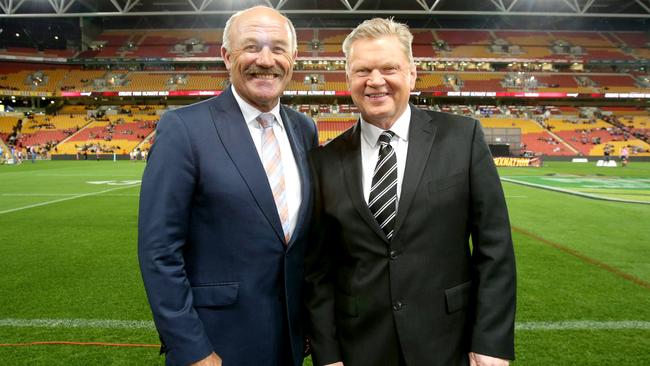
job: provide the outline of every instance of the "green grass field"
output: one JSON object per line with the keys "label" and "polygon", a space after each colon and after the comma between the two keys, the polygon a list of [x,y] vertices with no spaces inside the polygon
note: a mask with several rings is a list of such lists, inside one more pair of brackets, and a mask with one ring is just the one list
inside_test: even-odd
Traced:
{"label": "green grass field", "polygon": [[[136,255],[138,184],[145,163],[101,161],[40,162],[18,166],[0,166],[0,359],[0,365],[164,365],[163,358],[158,355],[157,342],[139,273]],[[504,181],[513,230],[518,269],[517,358],[516,365],[650,365],[650,204],[626,203],[592,199]],[[549,163],[543,168],[506,168],[499,171],[504,178],[546,185],[559,185],[562,189],[647,201],[650,194],[650,163],[632,163],[628,168],[596,168],[593,164]],[[69,344],[43,344],[37,342],[73,342]],[[605,181],[606,187],[597,188],[599,180]],[[90,345],[91,341],[114,345]]]}

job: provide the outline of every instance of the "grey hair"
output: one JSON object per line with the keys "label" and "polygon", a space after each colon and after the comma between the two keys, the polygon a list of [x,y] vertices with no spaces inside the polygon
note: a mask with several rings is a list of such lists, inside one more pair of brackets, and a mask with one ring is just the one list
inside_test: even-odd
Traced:
{"label": "grey hair", "polygon": [[346,58],[346,70],[348,70],[350,52],[353,43],[360,39],[378,39],[384,37],[396,37],[401,45],[406,56],[410,64],[414,64],[412,49],[413,36],[409,30],[408,25],[394,21],[393,18],[383,19],[385,18],[374,18],[365,21],[358,25],[345,39],[343,43],[342,48]]}
{"label": "grey hair", "polygon": [[284,18],[289,26],[292,38],[292,53],[295,53],[297,50],[297,38],[296,31],[290,19],[285,16],[276,10],[267,6],[259,5],[247,9],[241,10],[232,15],[227,21],[223,31],[222,40],[222,47],[229,51],[231,50],[230,45],[230,37],[231,27],[235,19],[237,18],[243,13],[249,10],[257,8],[267,8],[275,11]]}

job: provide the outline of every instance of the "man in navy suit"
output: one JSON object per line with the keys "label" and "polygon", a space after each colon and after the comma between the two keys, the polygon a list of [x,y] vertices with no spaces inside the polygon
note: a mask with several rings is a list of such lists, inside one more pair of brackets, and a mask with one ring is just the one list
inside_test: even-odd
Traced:
{"label": "man in navy suit", "polygon": [[233,15],[225,26],[221,53],[233,84],[218,97],[165,113],[157,127],[157,134],[143,178],[140,205],[138,255],[146,290],[168,365],[281,366],[300,366],[303,359],[303,338],[301,324],[303,265],[306,236],[312,203],[307,153],[317,145],[318,138],[314,122],[307,117],[279,104],[279,99],[291,78],[297,48],[295,31],[290,21],[272,8],[254,7]]}

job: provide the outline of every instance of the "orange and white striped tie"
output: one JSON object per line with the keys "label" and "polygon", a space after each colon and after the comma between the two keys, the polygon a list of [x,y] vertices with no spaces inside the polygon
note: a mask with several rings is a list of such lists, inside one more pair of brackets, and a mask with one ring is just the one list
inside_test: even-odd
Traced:
{"label": "orange and white striped tie", "polygon": [[262,161],[274,198],[282,226],[285,238],[285,246],[290,241],[289,212],[286,197],[285,181],[283,172],[280,148],[279,144],[274,133],[273,126],[275,119],[274,115],[270,113],[262,113],[256,118],[263,130],[261,147],[262,155]]}

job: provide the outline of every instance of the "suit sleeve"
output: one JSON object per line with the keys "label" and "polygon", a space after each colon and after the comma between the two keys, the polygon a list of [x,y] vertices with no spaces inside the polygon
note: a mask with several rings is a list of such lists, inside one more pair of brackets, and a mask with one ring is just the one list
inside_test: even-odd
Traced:
{"label": "suit sleeve", "polygon": [[189,220],[197,171],[187,129],[176,112],[171,111],[164,114],[156,128],[156,140],[151,150],[142,181],[139,212],[138,255],[143,280],[157,329],[166,348],[168,361],[175,365],[186,365],[206,357],[213,351],[201,321],[193,307],[193,299],[190,285],[185,270],[183,255],[183,248],[187,244]]}
{"label": "suit sleeve", "polygon": [[312,169],[312,178],[314,194],[314,206],[311,233],[305,259],[305,302],[308,314],[308,323],[307,332],[311,341],[313,362],[315,366],[333,363],[341,361],[341,354],[336,334],[334,302],[334,285],[332,279],[332,268],[333,254],[330,243],[326,238],[328,226],[323,214],[317,154],[318,150],[311,154],[310,165]]}
{"label": "suit sleeve", "polygon": [[472,253],[473,275],[476,286],[475,316],[472,334],[471,352],[507,359],[514,359],[514,325],[516,301],[516,267],[509,220],[505,199],[499,177],[479,123],[475,120],[472,150],[470,176],[471,204],[470,223],[473,249]]}

